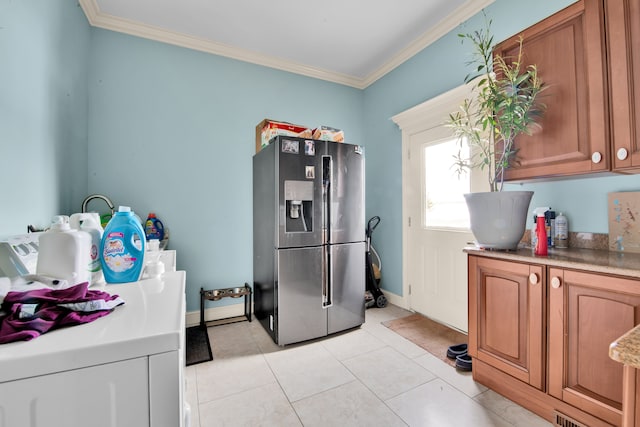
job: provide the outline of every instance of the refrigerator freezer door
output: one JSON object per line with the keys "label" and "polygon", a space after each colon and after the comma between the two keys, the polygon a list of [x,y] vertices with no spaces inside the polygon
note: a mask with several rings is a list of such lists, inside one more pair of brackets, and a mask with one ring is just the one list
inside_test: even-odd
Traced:
{"label": "refrigerator freezer door", "polygon": [[365,203],[364,194],[364,155],[360,146],[333,142],[327,142],[327,154],[331,159],[332,164],[330,190],[330,214],[331,220],[329,242],[333,244],[338,243],[357,242],[365,240],[365,219],[364,209]]}
{"label": "refrigerator freezer door", "polygon": [[333,305],[328,310],[328,334],[333,333],[356,327],[365,322],[365,303],[364,299],[365,289],[365,242],[354,243],[330,245],[329,255],[331,260],[330,281],[332,301]]}
{"label": "refrigerator freezer door", "polygon": [[327,310],[323,308],[322,288],[323,274],[322,264],[323,250],[322,246],[316,247],[277,250],[277,305],[276,309],[277,317],[277,344],[284,345],[320,337],[327,335]]}

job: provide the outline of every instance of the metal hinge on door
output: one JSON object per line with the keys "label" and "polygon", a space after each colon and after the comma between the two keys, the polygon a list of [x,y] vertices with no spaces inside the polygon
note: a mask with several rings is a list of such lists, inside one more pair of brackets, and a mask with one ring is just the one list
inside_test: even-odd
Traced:
{"label": "metal hinge on door", "polygon": [[411,295],[411,284],[409,284],[408,289],[408,294]]}
{"label": "metal hinge on door", "polygon": [[408,227],[411,227],[411,217],[408,217]]}

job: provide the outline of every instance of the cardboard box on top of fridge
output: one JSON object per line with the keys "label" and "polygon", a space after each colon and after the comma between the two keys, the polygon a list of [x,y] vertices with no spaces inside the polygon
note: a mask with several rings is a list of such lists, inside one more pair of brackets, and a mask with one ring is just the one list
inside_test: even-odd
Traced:
{"label": "cardboard box on top of fridge", "polygon": [[313,130],[312,138],[315,139],[328,141],[339,142],[344,142],[344,133],[342,130],[325,126],[321,126]]}
{"label": "cardboard box on top of fridge", "polygon": [[278,121],[270,119],[263,119],[256,127],[256,153],[269,144],[270,140],[276,136],[290,136],[306,138],[311,138],[311,130],[307,127],[286,122]]}

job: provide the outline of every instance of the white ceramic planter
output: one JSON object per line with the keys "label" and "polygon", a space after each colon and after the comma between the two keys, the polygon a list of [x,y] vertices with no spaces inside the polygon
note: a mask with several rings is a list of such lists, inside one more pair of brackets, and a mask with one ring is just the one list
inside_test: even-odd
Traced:
{"label": "white ceramic planter", "polygon": [[471,230],[476,240],[476,245],[481,248],[501,250],[514,250],[522,238],[525,230],[527,216],[531,199],[533,195],[533,191],[504,191],[500,192],[469,193],[464,195],[470,215]]}

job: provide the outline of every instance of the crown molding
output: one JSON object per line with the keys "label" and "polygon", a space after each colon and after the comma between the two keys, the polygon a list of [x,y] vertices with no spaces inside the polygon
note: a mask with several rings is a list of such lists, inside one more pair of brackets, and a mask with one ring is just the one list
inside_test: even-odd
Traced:
{"label": "crown molding", "polygon": [[403,49],[388,62],[368,76],[363,82],[363,88],[367,87],[403,63],[411,58],[465,21],[470,18],[495,1],[496,0],[468,0],[460,6],[444,20],[440,22],[429,31],[425,33]]}
{"label": "crown molding", "polygon": [[107,14],[100,11],[96,0],[78,0],[91,26],[161,42],[177,46],[234,59],[352,87],[359,89],[364,89],[415,55],[426,47],[481,10],[496,0],[468,0],[434,28],[417,39],[377,70],[365,78],[360,78],[319,68],[304,65],[296,62],[226,45],[201,38],[171,31]]}

